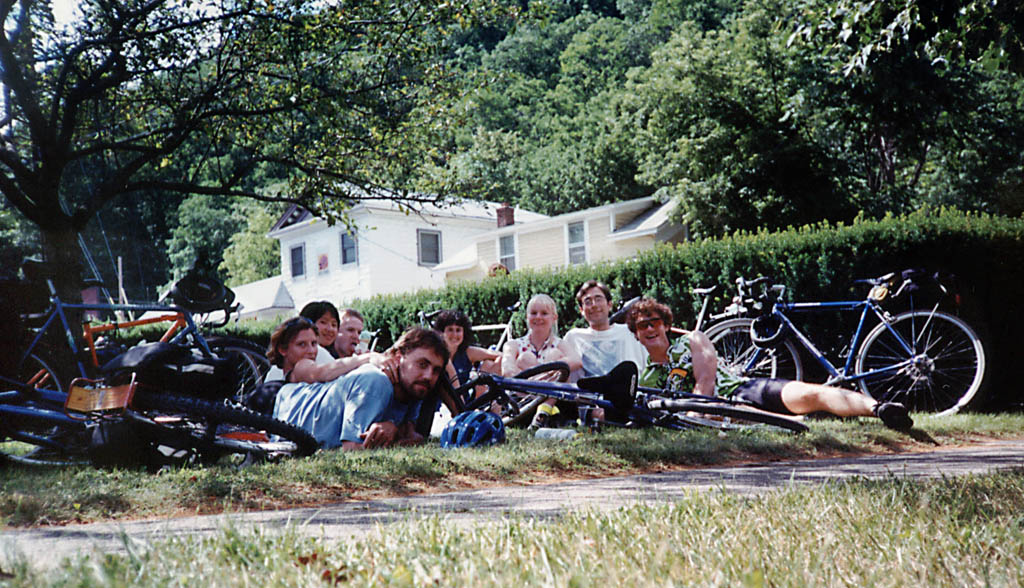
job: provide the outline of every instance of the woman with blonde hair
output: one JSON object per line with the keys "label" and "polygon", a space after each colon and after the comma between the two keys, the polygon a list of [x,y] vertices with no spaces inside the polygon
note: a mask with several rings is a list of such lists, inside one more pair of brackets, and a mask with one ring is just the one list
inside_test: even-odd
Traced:
{"label": "woman with blonde hair", "polygon": [[[502,358],[502,376],[512,376],[537,365],[558,361],[567,363],[570,371],[581,369],[582,361],[574,348],[558,336],[557,325],[557,307],[555,301],[546,294],[536,294],[527,303],[527,317],[528,333],[522,337],[508,341],[505,345]],[[557,412],[554,399],[549,399],[539,406],[531,427],[536,428],[545,426]]]}

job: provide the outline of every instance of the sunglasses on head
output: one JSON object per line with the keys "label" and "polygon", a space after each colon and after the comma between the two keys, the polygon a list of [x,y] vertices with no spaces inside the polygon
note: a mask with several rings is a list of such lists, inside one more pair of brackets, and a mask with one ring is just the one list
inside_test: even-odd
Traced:
{"label": "sunglasses on head", "polygon": [[651,317],[644,319],[638,320],[636,323],[636,327],[637,331],[641,331],[650,328],[655,328],[664,324],[663,318],[657,317]]}

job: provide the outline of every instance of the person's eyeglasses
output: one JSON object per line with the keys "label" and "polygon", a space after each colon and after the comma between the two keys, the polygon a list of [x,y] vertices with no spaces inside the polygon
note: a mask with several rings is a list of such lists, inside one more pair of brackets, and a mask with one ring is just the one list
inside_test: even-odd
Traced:
{"label": "person's eyeglasses", "polygon": [[652,318],[643,319],[636,322],[636,328],[638,332],[641,331],[646,330],[649,328],[656,328],[664,324],[663,318],[658,317],[650,317]]}
{"label": "person's eyeglasses", "polygon": [[581,302],[584,307],[591,306],[600,302],[605,302],[606,298],[602,295],[596,295],[592,296],[583,298]]}

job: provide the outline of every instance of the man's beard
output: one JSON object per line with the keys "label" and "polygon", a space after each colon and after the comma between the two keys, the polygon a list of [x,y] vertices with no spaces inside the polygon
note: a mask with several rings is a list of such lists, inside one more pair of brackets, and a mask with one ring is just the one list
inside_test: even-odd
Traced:
{"label": "man's beard", "polygon": [[[420,400],[426,397],[431,392],[431,385],[429,379],[422,379],[411,382],[407,387],[402,376],[401,368],[399,365],[397,369],[398,383],[399,387],[402,393],[401,395],[405,398],[404,402],[412,402]],[[413,389],[417,384],[422,384],[425,391],[422,396],[415,393]]]}

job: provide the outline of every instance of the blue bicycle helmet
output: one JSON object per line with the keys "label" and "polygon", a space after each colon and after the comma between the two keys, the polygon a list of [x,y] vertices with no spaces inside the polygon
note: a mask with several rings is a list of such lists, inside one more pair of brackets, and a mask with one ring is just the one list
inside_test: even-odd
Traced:
{"label": "blue bicycle helmet", "polygon": [[441,448],[462,447],[487,446],[504,442],[506,437],[504,425],[500,417],[490,412],[475,410],[461,413],[448,422],[441,434]]}

